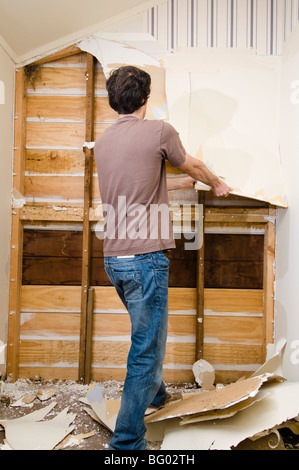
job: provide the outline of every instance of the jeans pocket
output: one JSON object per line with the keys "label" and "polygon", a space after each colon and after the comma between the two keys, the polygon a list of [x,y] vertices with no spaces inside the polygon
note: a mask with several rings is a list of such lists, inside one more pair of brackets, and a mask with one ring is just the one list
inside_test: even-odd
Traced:
{"label": "jeans pocket", "polygon": [[143,298],[142,277],[140,271],[134,270],[136,271],[128,271],[126,272],[122,271],[118,271],[112,268],[114,278],[116,282],[122,289],[124,297],[126,301],[135,300],[140,300]]}
{"label": "jeans pocket", "polygon": [[168,257],[161,251],[156,253],[156,269],[168,269],[170,265],[170,261]]}

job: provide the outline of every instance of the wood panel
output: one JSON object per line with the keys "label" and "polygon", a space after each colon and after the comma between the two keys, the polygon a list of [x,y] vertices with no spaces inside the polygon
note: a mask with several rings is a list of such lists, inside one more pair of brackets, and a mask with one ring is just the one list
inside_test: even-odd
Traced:
{"label": "wood panel", "polygon": [[49,148],[69,148],[82,149],[85,141],[85,123],[53,122],[27,122],[27,132],[26,147]]}
{"label": "wood panel", "polygon": [[[53,311],[66,312],[80,312],[80,290],[77,286],[72,287],[68,286],[28,285],[22,285],[22,312],[49,312]],[[169,311],[175,313],[191,312],[195,315],[196,299],[196,293],[195,289],[174,288],[169,288]],[[95,298],[94,309],[95,313],[126,311],[113,286],[109,287],[95,287]],[[253,292],[249,291],[247,298],[249,303]]]}
{"label": "wood panel", "polygon": [[112,109],[109,104],[108,97],[95,97],[95,122],[99,123],[101,122],[110,121],[114,121],[118,119],[118,115],[117,112]]}
{"label": "wood panel", "polygon": [[[62,312],[66,311],[75,312],[80,312],[80,291],[79,287],[38,285],[22,285],[21,297],[22,301],[21,306],[23,312],[38,312],[43,311],[48,312],[52,310]],[[263,290],[257,290],[205,289],[204,294],[205,314],[216,314],[218,317],[223,314],[242,314],[254,315],[262,317],[263,313]],[[180,312],[185,312],[195,314],[196,304],[196,289],[182,288],[169,288],[169,311],[173,313]],[[123,310],[123,305],[118,297],[114,287],[95,287],[95,304],[94,309],[96,313],[101,313],[111,311]]]}
{"label": "wood panel", "polygon": [[[205,288],[258,289],[263,288],[263,236],[257,235],[214,235],[206,234],[205,239]],[[63,283],[63,273],[68,284],[70,276],[74,278],[74,284],[78,284],[81,280],[74,277],[76,270],[75,266],[79,266],[78,262],[69,260],[65,263],[66,259],[81,256],[82,240],[82,232],[77,232],[75,235],[67,231],[56,232],[43,230],[36,231],[30,230],[25,232],[24,253],[24,271],[27,275],[23,277],[23,282],[27,284],[41,284],[40,279],[48,279],[47,284]],[[177,247],[168,254],[171,260],[170,269],[170,287],[196,287],[196,264],[197,254],[195,250],[184,250],[184,238],[176,241]],[[103,270],[103,243],[93,232],[91,257],[92,285],[101,285],[102,279],[107,286],[106,276]],[[67,187],[68,191],[66,195],[76,197],[78,193],[72,192],[73,187]],[[53,269],[47,270],[46,256]],[[60,274],[58,278],[53,270],[55,265]],[[68,274],[67,269],[72,270],[72,264],[75,271]],[[58,183],[61,177],[57,177]],[[30,247],[34,246],[34,252]]]}
{"label": "wood panel", "polygon": [[214,316],[207,316],[204,323],[205,335],[205,342],[207,343],[215,341],[228,343],[232,344],[237,343],[242,343],[258,345],[263,345],[263,320],[261,316],[260,318],[254,317],[238,317],[220,316],[222,317]]}
{"label": "wood panel", "polygon": [[[85,124],[81,122],[27,122],[27,135],[26,144],[27,148],[50,148],[58,149],[56,148],[69,149],[82,149],[85,141]],[[112,123],[95,123],[95,134],[94,139],[96,140]]]}
{"label": "wood panel", "polygon": [[[80,91],[83,95],[85,94],[86,80],[85,74],[86,70],[85,64],[82,64],[82,67],[75,66],[75,67],[68,66],[64,67],[46,66],[40,66],[38,69],[38,73],[33,84],[28,83],[31,88],[27,89],[33,93],[45,94],[51,90],[60,91],[76,94]],[[72,63],[77,64],[75,57]]]}
{"label": "wood panel", "polygon": [[[53,340],[49,341],[45,340],[22,340],[20,346],[20,364],[26,365],[33,364],[38,362],[42,367],[62,363],[71,367],[77,365],[79,357],[79,341],[69,341],[64,339],[62,340]],[[130,347],[130,342],[125,341],[94,341],[92,349],[92,360],[93,366],[101,367],[118,366],[126,365],[127,357]],[[168,343],[166,347],[165,364],[172,364],[176,361],[180,364],[187,365],[193,362],[195,351],[195,345],[190,343]]]}
{"label": "wood panel", "polygon": [[264,243],[263,236],[250,234],[246,235],[206,234],[205,237],[205,287],[210,288],[215,288],[219,287],[226,288],[259,289],[263,288],[263,257]]}
{"label": "wood panel", "polygon": [[214,365],[215,369],[219,369],[216,366],[225,364],[227,369],[229,365],[233,370],[233,366],[241,366],[252,365],[252,372],[263,362],[263,346],[261,345],[226,344],[204,343],[204,359]]}
{"label": "wood panel", "polygon": [[27,118],[34,118],[40,120],[41,122],[46,119],[63,119],[85,121],[85,96],[47,96],[33,95],[27,97]]}
{"label": "wood panel", "polygon": [[[21,356],[20,374],[37,375],[35,364],[38,358],[40,366],[38,375],[47,378],[59,378],[61,373],[60,364],[63,359],[65,377],[72,377],[78,364],[78,356],[80,305],[80,287],[54,286],[22,286]],[[262,322],[263,296],[262,291],[223,290],[205,289],[205,329],[204,358],[219,367],[229,368],[233,365],[240,368],[252,367],[261,362],[262,338]],[[95,287],[93,345],[92,343],[92,380],[122,379],[125,373],[126,358],[130,345],[130,321],[125,309],[113,287]],[[195,358],[196,298],[196,289],[169,288],[169,322],[167,348],[164,369],[164,378],[173,381],[187,380],[194,381],[191,368]],[[229,377],[238,378],[243,370],[230,371]],[[64,350],[60,353],[61,342],[67,342]],[[220,375],[223,380],[223,372],[220,368]]]}
{"label": "wood panel", "polygon": [[83,173],[84,169],[84,152],[81,150],[54,150],[32,149],[26,149],[26,155],[25,168],[26,172],[49,174],[67,174],[71,175],[75,173]]}

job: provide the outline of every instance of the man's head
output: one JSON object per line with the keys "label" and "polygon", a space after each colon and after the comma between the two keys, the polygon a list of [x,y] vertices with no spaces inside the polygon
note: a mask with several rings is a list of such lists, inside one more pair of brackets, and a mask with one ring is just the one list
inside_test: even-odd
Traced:
{"label": "man's head", "polygon": [[132,114],[146,104],[148,98],[150,94],[151,78],[148,73],[134,66],[124,66],[113,71],[107,81],[106,86],[107,92],[108,90],[109,103],[112,108],[120,114]]}

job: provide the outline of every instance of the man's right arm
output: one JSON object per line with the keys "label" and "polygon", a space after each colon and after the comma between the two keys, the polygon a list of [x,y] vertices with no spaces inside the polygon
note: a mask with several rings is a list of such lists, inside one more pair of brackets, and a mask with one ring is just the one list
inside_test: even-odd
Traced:
{"label": "man's right arm", "polygon": [[178,168],[186,173],[197,181],[199,181],[210,186],[215,196],[221,197],[227,197],[232,189],[218,177],[210,171],[208,167],[200,160],[193,157],[186,153],[186,159],[184,163]]}

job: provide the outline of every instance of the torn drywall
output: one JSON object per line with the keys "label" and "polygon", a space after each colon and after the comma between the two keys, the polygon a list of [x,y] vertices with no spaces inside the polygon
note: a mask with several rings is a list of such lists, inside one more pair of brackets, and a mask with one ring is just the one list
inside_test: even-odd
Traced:
{"label": "torn drywall", "polygon": [[100,62],[107,78],[112,70],[122,65],[135,65],[148,71],[152,77],[152,93],[149,101],[147,118],[168,119],[178,131],[188,153],[195,157],[200,158],[219,176],[223,177],[227,184],[233,188],[233,194],[263,201],[282,207],[287,207],[287,197],[280,162],[278,135],[278,109],[280,58],[272,56],[262,57],[247,49],[218,49],[184,48],[171,54],[161,51],[160,60],[156,51],[151,55],[126,44],[93,36],[77,43],[81,49],[93,54]]}
{"label": "torn drywall", "polygon": [[200,413],[212,412],[216,410],[220,410],[227,409],[243,401],[256,396],[263,383],[272,378],[272,374],[264,374],[264,375],[244,380],[210,391],[204,391],[193,395],[167,406],[148,416],[144,419],[147,423],[151,423],[159,421],[170,420],[174,418],[191,417]]}
{"label": "torn drywall", "polygon": [[258,401],[253,405],[241,411],[228,419],[215,420],[207,421],[191,425],[181,426],[176,422],[169,421],[165,431],[165,437],[161,449],[166,450],[174,449],[178,450],[182,449],[197,450],[229,450],[237,445],[242,441],[266,430],[271,429],[284,422],[297,416],[299,412],[299,404],[297,399],[299,391],[299,383],[293,382],[286,382],[284,383],[273,383],[264,385],[263,390],[268,393],[262,400]]}
{"label": "torn drywall", "polygon": [[19,418],[8,420],[1,420],[0,423],[5,429],[5,442],[14,450],[51,450],[75,428],[71,424],[77,416],[73,413],[69,413],[67,408],[52,419],[43,421],[41,420],[56,406],[55,402],[48,406]]}
{"label": "torn drywall", "polygon": [[100,384],[92,386],[89,391],[87,395],[87,402],[91,407],[91,409],[85,407],[85,411],[94,419],[103,425],[112,432],[114,431],[117,417],[120,406],[120,399],[106,399],[103,397]]}
{"label": "torn drywall", "polygon": [[284,207],[288,206],[280,162],[278,135],[278,106],[280,63],[280,57],[259,57],[250,50],[234,49],[215,49],[185,48],[165,57],[167,99],[169,111],[169,120],[177,129],[187,150],[192,156],[200,158],[201,154],[204,162],[219,176],[223,177],[238,195],[262,200]]}
{"label": "torn drywall", "polygon": [[128,65],[136,66],[148,72],[151,76],[151,94],[148,102],[146,119],[167,119],[168,115],[168,111],[166,99],[165,84],[165,71],[157,59],[139,50],[124,44],[119,43],[115,41],[110,41],[93,36],[80,41],[77,45],[82,50],[90,53],[97,58],[103,68],[104,75],[108,78],[112,70],[116,69],[121,66]]}

